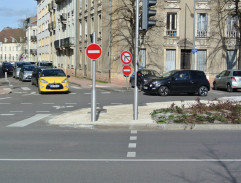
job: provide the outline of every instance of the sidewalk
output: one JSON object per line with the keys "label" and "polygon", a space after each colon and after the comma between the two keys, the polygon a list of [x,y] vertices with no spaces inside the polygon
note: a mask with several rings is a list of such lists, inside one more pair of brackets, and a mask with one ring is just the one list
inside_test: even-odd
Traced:
{"label": "sidewalk", "polygon": [[11,89],[9,85],[9,83],[8,79],[2,78],[0,78],[0,95],[3,94],[7,94],[11,93],[12,90]]}
{"label": "sidewalk", "polygon": [[[133,104],[125,105],[109,106],[105,106],[101,108],[96,109],[97,114],[97,118],[95,122],[91,122],[91,108],[84,108],[67,113],[61,115],[54,118],[49,121],[50,124],[68,127],[81,128],[112,128],[143,129],[153,129],[176,130],[186,130],[190,129],[195,130],[228,130],[226,129],[235,130],[241,130],[241,125],[217,124],[180,124],[158,124],[154,122],[151,118],[151,112],[156,109],[165,108],[169,107],[174,102],[160,102],[156,103],[148,103],[144,106],[138,106],[138,120],[133,120]],[[73,78],[69,82],[81,85],[81,87],[86,88],[91,88],[91,81],[89,80]],[[123,88],[123,85],[111,84],[97,84],[97,86],[102,87],[119,88]],[[175,104],[181,107],[183,105],[187,106],[197,102],[195,101],[186,101],[182,102],[180,101],[176,101]],[[230,100],[241,101],[241,96],[237,97],[224,98],[221,100]],[[209,102],[207,101],[201,101],[204,102]]]}

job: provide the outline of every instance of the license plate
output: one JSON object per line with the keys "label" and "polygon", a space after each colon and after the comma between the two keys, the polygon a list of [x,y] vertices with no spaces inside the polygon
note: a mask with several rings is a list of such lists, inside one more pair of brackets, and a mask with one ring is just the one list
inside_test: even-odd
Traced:
{"label": "license plate", "polygon": [[60,86],[58,85],[50,85],[51,88],[58,88]]}
{"label": "license plate", "polygon": [[143,89],[147,89],[149,88],[144,86]]}

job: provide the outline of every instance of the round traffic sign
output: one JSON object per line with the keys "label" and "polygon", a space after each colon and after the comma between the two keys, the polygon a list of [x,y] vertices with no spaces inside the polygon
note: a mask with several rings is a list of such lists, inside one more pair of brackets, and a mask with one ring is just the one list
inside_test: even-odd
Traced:
{"label": "round traffic sign", "polygon": [[101,55],[101,47],[99,45],[95,44],[91,44],[87,47],[86,51],[86,55],[88,56],[88,58],[95,60],[93,59],[98,59]]}
{"label": "round traffic sign", "polygon": [[125,76],[129,76],[131,73],[131,67],[127,65],[125,65],[122,70],[122,71]]}
{"label": "round traffic sign", "polygon": [[126,51],[124,51],[123,53],[122,51],[121,58],[122,63],[126,64],[130,64],[132,61],[132,54],[130,52]]}

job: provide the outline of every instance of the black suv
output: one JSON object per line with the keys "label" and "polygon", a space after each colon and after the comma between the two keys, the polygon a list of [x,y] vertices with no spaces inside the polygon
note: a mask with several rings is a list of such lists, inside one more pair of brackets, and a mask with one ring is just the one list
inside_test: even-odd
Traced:
{"label": "black suv", "polygon": [[162,96],[166,96],[171,93],[186,93],[191,94],[198,93],[198,95],[203,96],[207,96],[208,92],[210,89],[210,84],[206,77],[205,73],[203,71],[193,70],[173,70],[163,74],[160,79],[156,79],[152,80],[146,84],[144,85],[143,90],[145,93],[156,93]]}
{"label": "black suv", "polygon": [[[137,84],[138,88],[142,90],[144,85],[145,84],[152,79],[155,79],[160,78],[160,74],[156,71],[154,70],[142,69],[137,71]],[[135,85],[135,71],[130,78],[130,85],[133,89]]]}

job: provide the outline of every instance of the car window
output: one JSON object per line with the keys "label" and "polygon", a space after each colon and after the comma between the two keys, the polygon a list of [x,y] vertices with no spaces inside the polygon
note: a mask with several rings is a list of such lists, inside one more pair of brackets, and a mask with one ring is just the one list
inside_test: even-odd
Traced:
{"label": "car window", "polygon": [[43,70],[43,72],[41,74],[42,77],[51,77],[62,76],[66,76],[64,72],[61,70]]}
{"label": "car window", "polygon": [[35,67],[33,66],[28,66],[27,68],[26,66],[24,70],[27,71],[33,71]]}
{"label": "car window", "polygon": [[241,71],[233,71],[233,76],[241,76]]}
{"label": "car window", "polygon": [[21,68],[23,65],[23,63],[18,63],[16,64],[17,68]]}
{"label": "car window", "polygon": [[151,71],[151,75],[159,77],[158,76],[160,77],[160,74],[156,71]]}
{"label": "car window", "polygon": [[219,74],[220,77],[224,76],[224,75],[226,71],[224,71]]}
{"label": "car window", "polygon": [[170,76],[178,72],[179,71],[174,70],[172,71],[170,71],[161,75],[162,78],[165,78]]}
{"label": "car window", "polygon": [[173,76],[177,79],[175,80],[189,80],[190,79],[189,72],[187,71],[182,71],[177,73]]}
{"label": "car window", "polygon": [[230,72],[231,71],[226,71],[223,76],[229,76]]}
{"label": "car window", "polygon": [[39,66],[52,67],[54,65],[51,63],[39,63]]}
{"label": "car window", "polygon": [[191,77],[194,79],[198,79],[206,77],[204,73],[205,72],[195,71],[191,71]]}

